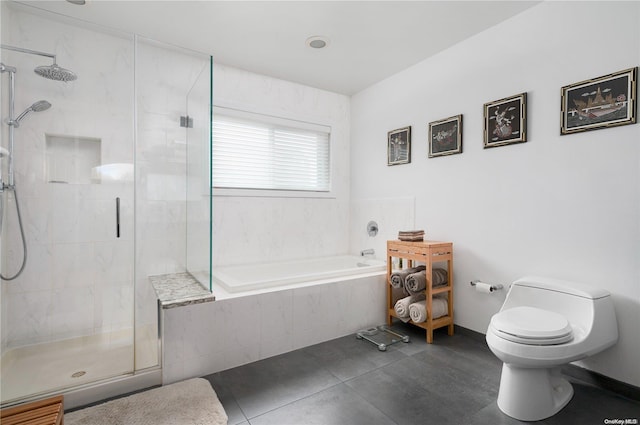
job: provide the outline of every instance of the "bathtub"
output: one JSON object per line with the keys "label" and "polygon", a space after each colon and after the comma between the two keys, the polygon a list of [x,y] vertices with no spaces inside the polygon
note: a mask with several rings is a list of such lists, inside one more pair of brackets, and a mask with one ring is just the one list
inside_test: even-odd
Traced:
{"label": "bathtub", "polygon": [[344,256],[324,257],[291,261],[214,267],[212,271],[213,281],[230,293],[236,293],[317,281],[322,280],[361,275],[371,273],[379,273],[386,270],[385,261],[357,256],[342,255]]}
{"label": "bathtub", "polygon": [[357,331],[386,323],[386,267],[383,261],[354,256],[341,256],[331,258],[318,258],[299,261],[217,267],[213,267],[213,290],[215,302],[200,303],[181,308],[163,309],[163,321],[170,326],[163,326],[163,385],[196,376],[204,376],[351,334],[354,338]]}

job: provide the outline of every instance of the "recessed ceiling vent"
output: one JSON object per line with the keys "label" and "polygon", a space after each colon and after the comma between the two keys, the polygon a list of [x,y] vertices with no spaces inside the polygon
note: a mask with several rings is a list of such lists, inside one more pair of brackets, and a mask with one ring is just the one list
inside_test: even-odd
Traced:
{"label": "recessed ceiling vent", "polygon": [[313,37],[309,37],[306,41],[306,44],[310,47],[316,49],[320,49],[324,48],[329,45],[329,40],[327,37],[321,36],[311,36]]}

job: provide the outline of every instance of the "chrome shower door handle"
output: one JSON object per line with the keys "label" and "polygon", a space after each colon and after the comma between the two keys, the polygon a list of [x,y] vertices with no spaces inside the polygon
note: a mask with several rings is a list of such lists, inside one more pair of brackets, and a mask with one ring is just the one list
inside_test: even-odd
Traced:
{"label": "chrome shower door handle", "polygon": [[116,197],[116,237],[119,238],[120,238],[120,198],[118,197]]}

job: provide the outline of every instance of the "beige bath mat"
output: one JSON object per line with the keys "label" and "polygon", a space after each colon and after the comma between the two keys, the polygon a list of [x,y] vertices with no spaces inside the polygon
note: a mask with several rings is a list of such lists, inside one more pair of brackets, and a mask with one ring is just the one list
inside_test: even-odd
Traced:
{"label": "beige bath mat", "polygon": [[91,407],[75,411],[64,415],[65,425],[201,425],[226,425],[228,418],[215,392],[207,380],[200,378],[195,378],[146,391]]}

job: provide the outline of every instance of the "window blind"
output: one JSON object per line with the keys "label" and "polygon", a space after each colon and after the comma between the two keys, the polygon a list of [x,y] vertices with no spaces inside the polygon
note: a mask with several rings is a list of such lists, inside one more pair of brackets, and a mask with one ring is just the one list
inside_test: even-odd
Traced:
{"label": "window blind", "polygon": [[213,121],[213,184],[215,188],[228,189],[249,189],[329,192],[330,188],[330,133],[326,127],[254,114],[233,114],[217,109]]}

